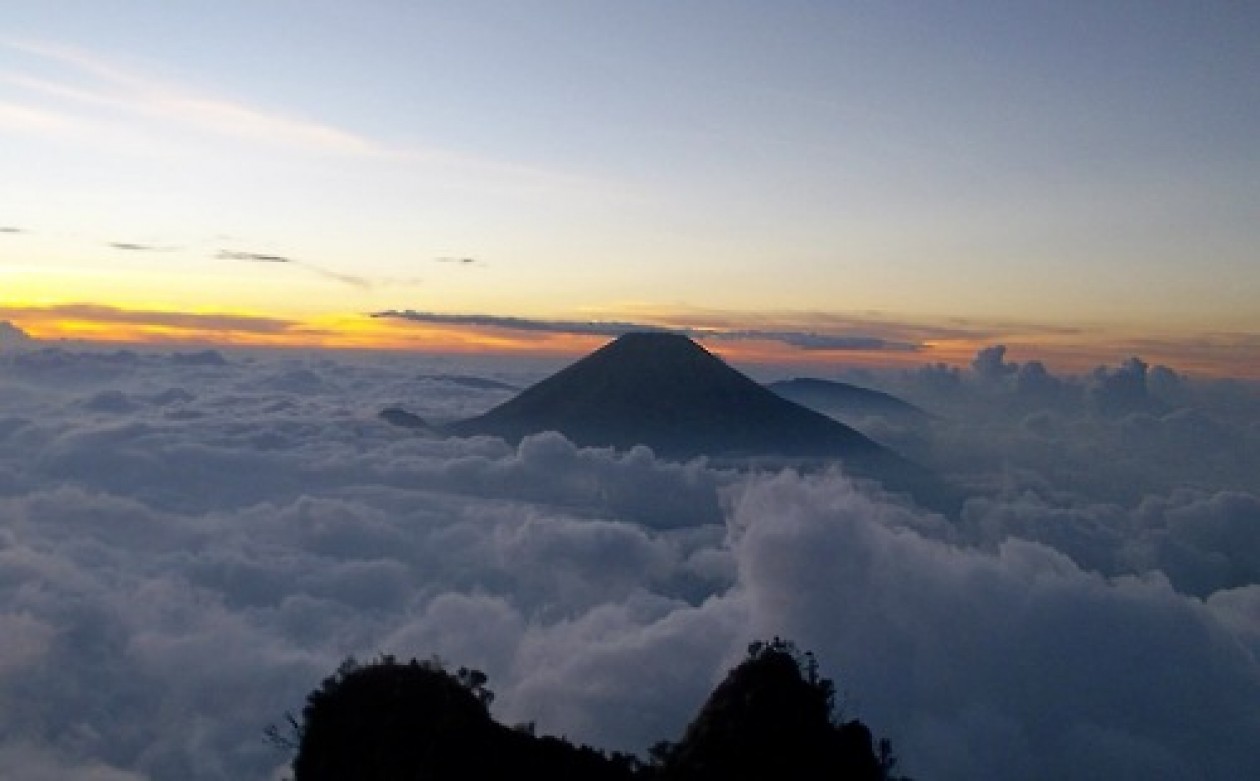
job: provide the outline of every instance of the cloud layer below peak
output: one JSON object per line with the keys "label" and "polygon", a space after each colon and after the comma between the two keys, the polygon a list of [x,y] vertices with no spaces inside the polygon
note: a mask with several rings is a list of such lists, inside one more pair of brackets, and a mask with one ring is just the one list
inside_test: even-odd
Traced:
{"label": "cloud layer below peak", "polygon": [[745,473],[660,459],[647,450],[578,449],[557,434],[535,435],[513,448],[495,439],[437,439],[388,425],[376,413],[393,405],[437,422],[480,412],[541,375],[536,366],[445,358],[267,354],[74,352],[13,341],[0,356],[0,580],[0,759],[56,777],[118,779],[278,777],[287,759],[261,738],[347,655],[433,656],[487,671],[498,717],[593,744],[642,752],[657,739],[676,737],[708,691],[751,640],[779,633],[814,651],[843,694],[843,709],[892,739],[908,774],[933,778],[1022,777],[1243,778],[1260,760],[1252,737],[1260,732],[1260,447],[1260,395],[1244,384],[1192,382],[1167,369],[1132,362],[1072,380],[986,352],[967,370],[928,369],[862,378],[911,399],[937,417],[916,423],[865,416],[851,422],[965,484],[972,498],[957,525],[855,484],[838,471]]}

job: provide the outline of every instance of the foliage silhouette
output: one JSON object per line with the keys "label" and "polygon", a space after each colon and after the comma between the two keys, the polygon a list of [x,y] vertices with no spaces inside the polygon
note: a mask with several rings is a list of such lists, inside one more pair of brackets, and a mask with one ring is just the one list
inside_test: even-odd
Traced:
{"label": "foliage silhouette", "polygon": [[276,746],[297,752],[292,764],[295,781],[386,781],[533,778],[603,781],[693,781],[759,779],[858,781],[891,779],[896,760],[887,741],[874,745],[869,728],[857,721],[835,721],[835,686],[819,675],[816,658],[777,638],[750,646],[748,655],[713,692],[678,743],[661,742],[652,747],[650,765],[626,754],[610,754],[553,737],[535,735],[532,723],[511,729],[493,720],[488,709],[493,697],[483,672],[464,668],[449,674],[439,660],[399,662],[388,655],[364,666],[349,658],[308,697],[300,720],[288,715],[289,738],[273,726],[266,733]]}
{"label": "foliage silhouette", "polygon": [[295,781],[399,781],[415,779],[503,779],[523,777],[554,777],[617,781],[633,778],[639,764],[631,756],[608,755],[587,747],[576,747],[566,741],[548,737],[541,738],[500,725],[490,717],[487,707],[493,698],[483,672],[463,668],[450,675],[437,660],[400,663],[387,655],[366,666],[349,659],[309,697],[296,730],[297,754],[292,764]]}
{"label": "foliage silhouette", "polygon": [[743,779],[849,779],[874,781],[887,778],[896,762],[887,743],[882,741],[883,757],[876,753],[870,730],[859,721],[835,722],[835,688],[832,680],[819,676],[817,661],[811,652],[802,653],[791,643],[776,637],[768,643],[752,643],[747,659],[733,669],[712,693],[677,745],[656,745],[653,752],[664,778],[691,781],[739,781]]}

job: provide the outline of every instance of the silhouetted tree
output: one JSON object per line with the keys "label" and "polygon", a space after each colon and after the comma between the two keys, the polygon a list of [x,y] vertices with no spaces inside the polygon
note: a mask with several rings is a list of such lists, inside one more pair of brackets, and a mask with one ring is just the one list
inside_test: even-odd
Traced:
{"label": "silhouetted tree", "polygon": [[[292,764],[295,781],[393,781],[475,779],[489,780],[529,777],[627,781],[634,778],[640,764],[631,755],[608,755],[587,746],[576,747],[560,738],[534,736],[531,732],[508,728],[494,721],[487,710],[493,696],[483,672],[462,668],[450,675],[438,661],[398,663],[393,657],[385,656],[366,666],[349,659],[307,699],[300,726],[292,721],[298,752]],[[273,729],[268,734],[282,746],[290,742]]]}
{"label": "silhouetted tree", "polygon": [[859,721],[833,722],[835,687],[829,679],[819,676],[817,662],[812,653],[801,653],[792,643],[776,638],[770,642],[751,644],[748,658],[730,672],[725,680],[714,690],[677,745],[654,747],[653,756],[662,777],[670,781],[731,781],[772,778],[787,781],[811,779],[882,781],[895,764],[889,743],[881,741],[882,756],[876,753],[870,730]]}
{"label": "silhouetted tree", "polygon": [[466,685],[444,671],[438,663],[417,661],[401,664],[386,655],[373,664],[361,666],[349,659],[308,698],[303,714],[297,758],[292,762],[296,781],[389,781],[414,778],[454,778],[488,749],[492,722],[485,703]]}

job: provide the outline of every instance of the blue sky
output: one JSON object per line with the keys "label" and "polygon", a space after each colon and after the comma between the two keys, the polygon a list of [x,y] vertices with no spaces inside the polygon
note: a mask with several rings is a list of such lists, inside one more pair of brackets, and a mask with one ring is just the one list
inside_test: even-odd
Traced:
{"label": "blue sky", "polygon": [[[1260,333],[1258,239],[1260,14],[1245,4],[1131,3],[471,3],[14,3],[8,3],[0,43],[1,204],[0,250],[10,319],[39,306],[91,303],[129,309],[248,313],[320,320],[394,308],[506,317],[788,324],[801,328],[874,312],[866,331],[878,333],[882,322],[937,323],[959,318],[998,324],[1034,349],[1039,326],[1072,327],[1127,345],[1140,335],[1182,341],[1210,339],[1246,360]],[[268,254],[297,262],[262,264],[224,258]],[[53,328],[28,312],[33,330]]]}

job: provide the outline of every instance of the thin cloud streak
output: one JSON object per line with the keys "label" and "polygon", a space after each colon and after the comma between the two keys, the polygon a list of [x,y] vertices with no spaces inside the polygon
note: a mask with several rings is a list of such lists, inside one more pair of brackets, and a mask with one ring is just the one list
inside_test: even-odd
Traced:
{"label": "thin cloud streak", "polygon": [[298,261],[296,264],[320,276],[336,282],[363,290],[370,290],[373,286],[372,281],[362,277],[333,271],[308,263]]}
{"label": "thin cloud streak", "polygon": [[249,262],[270,263],[294,263],[293,259],[279,255],[225,250],[221,250],[216,256],[217,259],[236,260]]}
{"label": "thin cloud streak", "polygon": [[632,307],[642,318],[652,320],[667,320],[680,326],[704,329],[737,330],[761,325],[755,330],[815,331],[830,333],[855,331],[880,334],[882,338],[915,344],[945,341],[988,341],[1011,338],[1015,336],[1063,337],[1083,334],[1085,329],[1077,327],[1024,322],[984,321],[962,318],[952,318],[935,321],[914,320],[878,311],[841,312],[801,311],[736,312],[690,307],[669,308],[647,307]]}
{"label": "thin cloud streak", "polygon": [[43,134],[66,131],[75,127],[75,121],[65,115],[9,102],[0,102],[0,128],[29,132],[33,131]]}
{"label": "thin cloud streak", "polygon": [[[0,38],[0,46],[26,53],[46,63],[68,66],[88,82],[82,86],[11,71],[0,76],[4,81],[33,94],[116,113],[151,118],[205,132],[283,148],[353,157],[382,159],[428,167],[448,168],[471,178],[492,181],[509,188],[523,187],[596,188],[606,192],[610,185],[579,174],[540,168],[422,144],[390,144],[332,125],[205,94],[184,85],[169,82],[113,64],[108,58],[70,46],[54,43]],[[101,123],[102,116],[61,114],[30,106],[0,103],[0,126],[38,132],[95,130]]]}
{"label": "thin cloud streak", "polygon": [[891,341],[868,335],[822,334],[804,331],[723,330],[714,328],[675,328],[639,322],[603,321],[553,321],[514,317],[473,314],[469,315],[389,310],[370,314],[375,318],[390,318],[435,324],[489,327],[520,331],[549,333],[578,336],[601,336],[614,337],[633,332],[679,333],[693,338],[729,341],[771,341],[810,351],[880,351],[917,352],[922,346],[914,343]]}
{"label": "thin cloud streak", "polygon": [[8,40],[6,46],[49,61],[68,66],[96,81],[88,87],[74,86],[20,74],[8,74],[6,79],[10,84],[57,98],[100,107],[106,107],[193,125],[222,134],[264,141],[270,143],[346,154],[369,155],[384,154],[390,151],[361,136],[327,125],[257,109],[246,105],[196,94],[181,88],[130,72],[92,54],[68,46]]}
{"label": "thin cloud streak", "polygon": [[713,339],[726,340],[760,340],[780,342],[789,346],[808,351],[883,351],[916,352],[921,351],[921,345],[907,342],[890,341],[879,337],[867,336],[828,335],[810,332],[745,330],[746,331],[714,332],[708,335]]}
{"label": "thin cloud streak", "polygon": [[300,328],[304,325],[297,321],[273,317],[222,313],[193,313],[152,310],[136,310],[86,303],[75,303],[46,306],[0,306],[0,317],[20,321],[30,318],[41,319],[76,320],[102,324],[137,325],[188,331],[224,332],[228,331],[270,335],[286,334]]}
{"label": "thin cloud streak", "polygon": [[334,281],[363,290],[367,290],[373,287],[372,282],[366,278],[334,271],[312,263],[281,255],[240,251],[220,250],[215,257],[219,259],[259,263],[289,264]]}
{"label": "thin cloud streak", "polygon": [[132,252],[169,252],[174,251],[179,248],[136,243],[124,242],[109,242],[108,246],[114,249]]}
{"label": "thin cloud streak", "polygon": [[549,321],[517,317],[474,314],[445,314],[426,312],[388,310],[369,314],[374,318],[397,319],[435,324],[501,328],[510,330],[584,336],[602,336],[615,337],[630,332],[687,333],[691,332],[638,323],[603,321]]}

